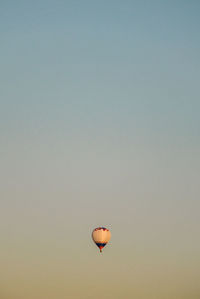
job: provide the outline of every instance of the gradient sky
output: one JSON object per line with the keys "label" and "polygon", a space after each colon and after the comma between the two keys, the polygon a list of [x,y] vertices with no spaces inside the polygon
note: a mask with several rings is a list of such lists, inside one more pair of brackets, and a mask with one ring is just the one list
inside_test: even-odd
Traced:
{"label": "gradient sky", "polygon": [[[0,299],[103,299],[200,299],[200,216],[200,186],[200,2],[196,0],[155,1],[107,0],[64,1],[58,0],[22,1],[0,0],[0,194],[0,232],[1,240],[0,261],[1,265]],[[91,239],[91,233],[94,228],[101,225],[108,227],[112,233],[112,238],[101,256]]]}

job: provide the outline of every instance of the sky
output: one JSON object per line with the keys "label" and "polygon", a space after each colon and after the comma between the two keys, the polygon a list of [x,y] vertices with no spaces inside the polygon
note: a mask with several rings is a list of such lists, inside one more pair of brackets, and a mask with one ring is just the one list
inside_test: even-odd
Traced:
{"label": "sky", "polygon": [[[142,1],[51,0],[29,1],[0,0],[0,208],[1,262],[0,299],[91,299],[200,299],[200,245],[199,188],[200,166],[200,88],[200,2],[196,0]],[[111,230],[112,238],[101,255],[91,238],[92,229],[99,226],[104,226]]]}

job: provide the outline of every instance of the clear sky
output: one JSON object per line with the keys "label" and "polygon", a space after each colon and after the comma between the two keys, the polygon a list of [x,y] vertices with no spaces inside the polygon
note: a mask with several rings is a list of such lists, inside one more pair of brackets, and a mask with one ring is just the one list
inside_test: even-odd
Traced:
{"label": "clear sky", "polygon": [[[103,299],[200,299],[200,219],[199,215],[200,205],[200,51],[200,2],[196,0],[154,1],[105,0],[65,1],[58,0],[22,1],[0,0],[0,231],[1,241],[0,260],[1,266],[0,299]],[[91,239],[91,231],[98,226],[105,226],[111,230],[112,238],[101,256]]]}

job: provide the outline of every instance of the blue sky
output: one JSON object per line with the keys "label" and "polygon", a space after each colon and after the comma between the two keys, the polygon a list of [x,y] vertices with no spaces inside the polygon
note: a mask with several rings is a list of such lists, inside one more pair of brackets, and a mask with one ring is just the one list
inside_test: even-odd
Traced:
{"label": "blue sky", "polygon": [[[200,34],[199,1],[110,1],[0,1],[0,108],[1,164],[0,175],[1,183],[0,194],[2,247],[0,256],[4,275],[1,290],[8,298],[68,298],[99,298],[96,293],[101,293],[102,287],[108,299],[134,298],[149,299],[160,298],[199,298],[199,226],[199,203],[200,95],[199,87],[200,69]],[[101,261],[90,239],[91,230],[100,224],[111,229],[112,238]],[[100,274],[102,283],[98,284]]]}
{"label": "blue sky", "polygon": [[199,33],[198,2],[177,1],[173,2],[157,1],[128,1],[124,4],[120,1],[112,1],[99,3],[90,1],[74,1],[42,2],[22,1],[17,2],[10,1],[2,3],[1,22],[1,66],[1,73],[3,104],[3,116],[10,125],[16,121],[15,128],[26,125],[28,130],[30,121],[38,120],[38,125],[44,121],[51,124],[63,119],[63,127],[68,124],[73,127],[95,126],[99,127],[119,123],[121,129],[132,129],[136,127],[143,127],[144,131],[149,129],[153,131],[168,130],[173,134],[198,137],[199,123],[198,119],[199,101],[198,83],[199,79],[199,50],[200,42]]}

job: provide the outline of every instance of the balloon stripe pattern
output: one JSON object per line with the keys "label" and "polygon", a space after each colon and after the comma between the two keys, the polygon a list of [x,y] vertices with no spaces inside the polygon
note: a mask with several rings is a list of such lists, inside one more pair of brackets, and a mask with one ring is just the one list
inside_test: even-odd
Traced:
{"label": "balloon stripe pattern", "polygon": [[99,247],[100,251],[101,253],[102,251],[102,250],[106,245],[110,239],[111,238],[111,234],[109,230],[107,228],[103,227],[98,227],[93,230],[92,235],[93,240],[98,247]]}

